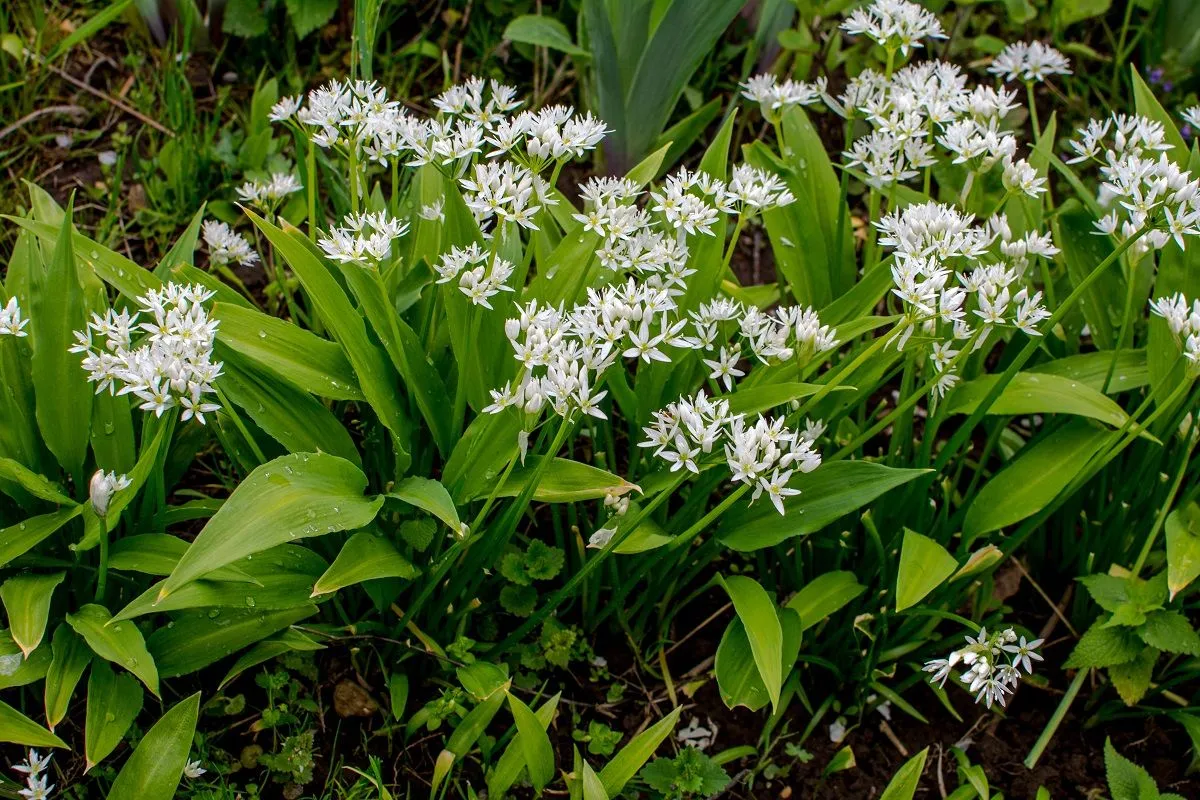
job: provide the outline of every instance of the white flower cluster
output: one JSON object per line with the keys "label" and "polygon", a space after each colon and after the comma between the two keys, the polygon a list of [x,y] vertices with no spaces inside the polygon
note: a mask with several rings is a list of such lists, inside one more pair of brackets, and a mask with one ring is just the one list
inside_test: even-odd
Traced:
{"label": "white flower cluster", "polygon": [[131,482],[127,475],[122,474],[118,475],[115,471],[106,472],[101,469],[94,473],[89,484],[89,499],[97,515],[102,518],[107,516],[111,500],[115,492],[123,490],[130,486]]}
{"label": "white flower cluster", "polygon": [[16,793],[25,800],[48,800],[56,785],[48,783],[49,775],[45,774],[52,757],[52,753],[48,753],[43,757],[34,749],[29,749],[26,761],[12,767],[13,770],[24,775],[26,787]]}
{"label": "white flower cluster", "polygon": [[[993,327],[1011,325],[1031,336],[1041,335],[1036,326],[1051,314],[1042,306],[1042,293],[1023,286],[1023,276],[1031,256],[1051,257],[1058,252],[1048,234],[1030,233],[1014,240],[1005,218],[996,215],[984,226],[975,224],[975,218],[950,206],[932,202],[912,205],[888,215],[876,224],[881,234],[880,245],[894,249],[892,272],[895,294],[904,303],[904,316],[895,333],[897,347],[903,349],[915,330],[934,339],[931,360],[937,372],[943,374],[934,390],[941,396],[959,381],[952,365],[960,351],[951,349],[953,342],[978,336],[974,347],[981,347]],[[975,317],[983,324],[982,330],[974,328]],[[971,296],[975,306],[968,315]]]}
{"label": "white flower cluster", "polygon": [[274,172],[268,181],[248,181],[244,183],[237,189],[237,193],[243,201],[257,205],[264,208],[273,209],[285,198],[303,188],[299,181],[290,173],[282,172]]}
{"label": "white flower cluster", "polygon": [[337,262],[363,264],[380,262],[390,255],[392,242],[407,232],[409,224],[396,219],[384,212],[353,214],[344,218],[342,227],[333,227],[327,236],[318,240],[318,244],[330,259]]}
{"label": "white flower cluster", "polygon": [[827,81],[824,76],[818,77],[813,83],[791,80],[781,82],[773,75],[768,73],[755,76],[740,84],[744,97],[759,104],[763,117],[772,123],[781,119],[783,111],[796,106],[807,106],[821,101],[827,91]]}
{"label": "white flower cluster", "polygon": [[1194,131],[1200,130],[1200,105],[1191,106],[1183,110],[1180,115],[1187,125],[1191,127]]}
{"label": "white flower cluster", "polygon": [[[97,393],[105,389],[118,394],[132,394],[142,401],[140,408],[160,416],[168,409],[178,406],[182,408],[181,420],[196,419],[204,425],[204,415],[218,410],[219,405],[206,401],[205,396],[214,391],[212,383],[221,375],[222,362],[212,362],[212,355],[218,321],[209,317],[202,304],[215,294],[200,285],[179,285],[170,282],[159,291],[151,291],[137,300],[142,310],[132,314],[110,310],[102,317],[94,313],[87,329],[74,332],[77,342],[69,352],[85,354],[82,364],[90,381],[97,383]],[[152,320],[138,324],[137,317],[147,314]],[[135,331],[145,332],[134,346],[133,337]],[[100,344],[93,345],[93,334],[101,339]],[[117,382],[125,384],[117,391]]]}
{"label": "white flower cluster", "polygon": [[217,267],[235,263],[246,266],[256,263],[259,257],[245,237],[231,229],[226,223],[215,220],[208,220],[203,223],[202,230],[203,238],[208,248],[211,263]]}
{"label": "white flower cluster", "polygon": [[538,229],[533,216],[545,205],[552,205],[554,201],[548,194],[548,186],[540,177],[526,167],[511,161],[475,163],[473,174],[460,180],[460,184],[465,191],[464,199],[480,227],[485,226],[494,219],[499,226],[509,222],[531,230]]}
{"label": "white flower cluster", "polygon": [[464,248],[453,247],[450,252],[443,255],[440,263],[434,266],[439,276],[437,284],[446,284],[457,280],[460,291],[475,305],[493,309],[488,299],[503,291],[513,292],[514,288],[506,284],[514,270],[513,264],[480,247],[474,242]]}
{"label": "white flower cluster", "polygon": [[1019,80],[1026,83],[1042,82],[1052,75],[1072,75],[1069,60],[1059,51],[1039,41],[1017,42],[1007,45],[994,59],[987,71],[1002,77],[1009,82]]}
{"label": "white flower cluster", "polygon": [[1032,662],[1044,660],[1035,650],[1043,643],[1042,639],[1028,641],[1010,628],[990,634],[982,627],[976,637],[965,636],[967,646],[951,652],[948,657],[927,661],[923,671],[933,674],[930,682],[943,686],[954,668],[960,666],[964,669],[958,679],[975,695],[975,703],[984,702],[989,709],[995,702],[1004,707],[1007,697],[1020,682],[1022,666],[1028,675],[1033,673]]}
{"label": "white flower cluster", "polygon": [[743,414],[731,414],[727,399],[712,400],[701,392],[691,398],[685,397],[654,413],[652,424],[643,429],[647,437],[639,446],[654,449],[654,454],[671,465],[672,473],[684,468],[699,475],[701,461],[715,451],[722,455],[732,473],[732,480],[754,487],[752,502],[765,493],[780,515],[785,513],[783,499],[800,491],[787,485],[796,469],[807,474],[821,464],[821,456],[814,448],[815,439],[823,432],[823,425],[809,423],[804,430],[787,428],[785,419],[760,416],[751,424]]}
{"label": "white flower cluster", "polygon": [[16,296],[10,298],[6,305],[0,308],[0,335],[7,335],[20,338],[28,335],[24,329],[30,320],[22,317],[22,311],[19,307]]}
{"label": "white flower cluster", "polygon": [[1168,157],[1166,151],[1172,149],[1162,124],[1142,116],[1114,114],[1110,119],[1092,119],[1078,138],[1069,143],[1075,154],[1067,163],[1097,161],[1102,179],[1099,196],[1101,205],[1111,210],[1095,223],[1099,231],[1123,241],[1145,228],[1151,228],[1131,249],[1140,256],[1152,249],[1160,249],[1173,239],[1182,250],[1185,246],[1184,237],[1200,234],[1200,183]]}
{"label": "white flower cluster", "polygon": [[312,141],[322,148],[338,150],[383,165],[398,163],[402,156],[410,167],[433,164],[461,175],[476,156],[485,155],[490,158],[508,154],[534,173],[582,155],[595,148],[608,130],[589,113],[579,117],[571,107],[559,106],[513,114],[522,102],[516,99],[516,90],[499,82],[473,77],[462,84],[451,87],[433,100],[437,116],[421,117],[406,113],[398,101],[388,99],[386,90],[373,82],[336,80],[309,93],[307,98],[285,98],[274,107],[271,119],[303,126]]}
{"label": "white flower cluster", "polygon": [[927,38],[944,39],[946,35],[937,16],[913,2],[906,0],[876,0],[869,6],[856,8],[841,25],[841,29],[852,35],[864,34],[891,51],[899,50],[906,57],[909,49],[922,47],[922,40]]}
{"label": "white flower cluster", "polygon": [[855,141],[844,154],[848,167],[862,167],[870,184],[878,188],[913,179],[938,161],[937,144],[954,163],[963,165],[969,173],[963,190],[964,197],[976,176],[990,171],[997,163],[1003,166],[1005,187],[1035,197],[1045,190],[1045,181],[1026,160],[1017,158],[1018,141],[1012,132],[1001,127],[1005,116],[1017,106],[1015,91],[982,86],[967,89],[967,79],[958,66],[937,60],[910,65],[897,71],[890,80],[868,68],[854,78],[837,101],[826,97],[834,111],[849,118],[865,118],[872,130]]}
{"label": "white flower cluster", "polygon": [[1163,297],[1150,303],[1152,312],[1163,318],[1182,349],[1184,355],[1192,364],[1193,368],[1200,367],[1200,299],[1194,300],[1190,305],[1183,294],[1179,293],[1171,297]]}

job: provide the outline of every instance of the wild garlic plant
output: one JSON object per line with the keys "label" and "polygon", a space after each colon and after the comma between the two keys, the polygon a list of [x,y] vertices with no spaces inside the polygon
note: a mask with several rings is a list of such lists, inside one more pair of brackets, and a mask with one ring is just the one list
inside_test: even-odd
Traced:
{"label": "wild garlic plant", "polygon": [[1023,668],[1027,676],[1033,674],[1033,661],[1044,661],[1037,650],[1043,643],[1042,639],[1027,640],[1010,627],[989,633],[982,627],[975,637],[966,636],[966,646],[952,651],[948,657],[931,660],[924,667],[924,671],[932,674],[930,682],[942,687],[957,667],[960,671],[958,679],[967,690],[975,694],[975,702],[984,704],[990,709],[993,704],[1006,705],[1007,698],[1020,684]]}

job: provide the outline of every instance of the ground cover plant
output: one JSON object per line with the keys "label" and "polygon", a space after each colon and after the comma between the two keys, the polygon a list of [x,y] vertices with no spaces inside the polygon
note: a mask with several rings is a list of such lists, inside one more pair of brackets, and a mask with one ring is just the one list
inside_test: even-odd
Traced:
{"label": "ground cover plant", "polygon": [[[1184,757],[1200,738],[1195,698],[1200,640],[1191,621],[1200,543],[1196,450],[1200,365],[1200,150],[1191,141],[1200,116],[1186,85],[1188,44],[1160,33],[1188,13],[1169,4],[1021,4],[588,2],[556,9],[507,4],[447,8],[398,54],[389,47],[411,10],[362,2],[344,13],[318,3],[228,4],[223,23],[207,9],[99,7],[59,43],[7,33],[5,65],[37,91],[58,59],[125,18],[156,39],[170,126],[104,161],[103,180],[56,192],[13,181],[0,300],[0,690],[0,734],[8,761],[0,795],[19,797],[618,797],[811,796],[1187,796],[1199,791]],[[198,102],[187,61],[273,31],[286,44],[245,87]],[[127,175],[149,200],[135,226],[120,211]],[[324,25],[347,33],[339,58],[320,58]],[[1108,33],[1073,41],[1074,24],[1087,20]],[[463,42],[478,48],[478,70],[463,69]],[[22,8],[4,23],[27,33]]]}

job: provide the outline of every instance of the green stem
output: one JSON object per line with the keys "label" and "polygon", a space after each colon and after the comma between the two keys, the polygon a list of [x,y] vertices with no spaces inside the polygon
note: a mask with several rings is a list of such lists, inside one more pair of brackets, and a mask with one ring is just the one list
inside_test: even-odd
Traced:
{"label": "green stem", "polygon": [[1121,350],[1124,346],[1125,340],[1132,323],[1135,286],[1135,266],[1131,266],[1129,273],[1126,277],[1127,288],[1121,326],[1119,330],[1118,338],[1114,344],[1112,356],[1109,363],[1102,389],[1102,393],[1108,393],[1112,378],[1115,372]]}
{"label": "green stem", "polygon": [[1058,729],[1079,692],[1090,670],[1081,668],[1076,674],[1054,713],[1024,761],[1026,769],[1033,769]]}
{"label": "green stem", "polygon": [[1041,131],[1035,100],[1035,94],[1033,88],[1033,82],[1026,81],[1027,95],[1027,101],[1029,110],[1034,142],[1037,143],[1040,141]]}
{"label": "green stem", "polygon": [[1171,510],[1190,462],[1190,455],[1193,448],[1193,435],[1195,427],[1194,419],[1185,436],[1184,455],[1179,466],[1169,492],[1157,514],[1151,531],[1144,541],[1143,546],[1131,571],[1135,577],[1139,574],[1150,554],[1167,517]]}
{"label": "green stem", "polygon": [[317,205],[317,194],[318,190],[317,181],[316,160],[315,156],[316,146],[310,139],[306,159],[306,167],[308,179],[308,231],[310,240],[315,242],[317,238],[318,224],[316,211]]}

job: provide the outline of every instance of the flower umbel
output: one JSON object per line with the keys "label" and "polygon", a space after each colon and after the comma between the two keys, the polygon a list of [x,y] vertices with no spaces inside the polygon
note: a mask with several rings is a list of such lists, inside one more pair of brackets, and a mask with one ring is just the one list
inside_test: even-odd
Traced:
{"label": "flower umbel", "polygon": [[1043,639],[1027,640],[1010,627],[990,634],[982,627],[976,637],[966,636],[967,645],[950,653],[948,657],[930,660],[924,667],[924,671],[933,674],[929,681],[942,687],[955,668],[962,670],[958,680],[974,694],[976,703],[984,702],[989,709],[995,703],[1004,706],[1008,697],[1020,682],[1022,667],[1027,675],[1033,672],[1033,661],[1043,661],[1042,656],[1035,651],[1043,644]]}

